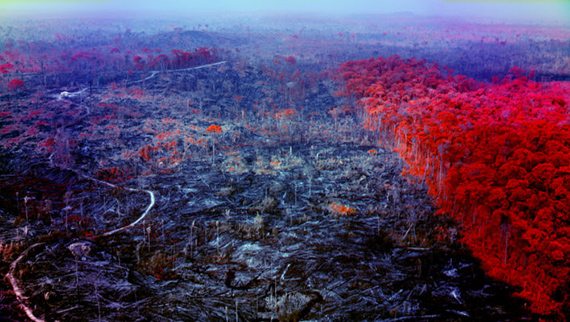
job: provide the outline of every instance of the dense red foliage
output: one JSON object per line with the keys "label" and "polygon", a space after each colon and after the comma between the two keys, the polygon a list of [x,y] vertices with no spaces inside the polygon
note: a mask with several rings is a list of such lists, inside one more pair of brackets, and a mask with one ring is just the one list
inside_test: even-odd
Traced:
{"label": "dense red foliage", "polygon": [[11,90],[15,90],[24,86],[24,82],[18,79],[13,79],[9,82],[8,87]]}
{"label": "dense red foliage", "polygon": [[14,67],[13,64],[7,63],[5,64],[0,65],[0,73],[5,74],[6,74]]}
{"label": "dense red foliage", "polygon": [[476,82],[447,69],[441,70],[437,64],[430,65],[424,60],[403,60],[397,56],[344,63],[338,70],[346,86],[344,95],[360,97],[360,105],[366,113],[366,127],[380,132],[385,142],[390,142],[407,162],[406,172],[424,179],[442,212],[451,214],[462,226],[464,241],[482,261],[489,275],[521,288],[518,295],[531,301],[533,311],[542,314],[558,314],[570,306],[570,209],[570,124],[569,113],[570,85],[566,83],[540,83],[529,80],[524,71],[515,67],[504,80],[486,84]]}

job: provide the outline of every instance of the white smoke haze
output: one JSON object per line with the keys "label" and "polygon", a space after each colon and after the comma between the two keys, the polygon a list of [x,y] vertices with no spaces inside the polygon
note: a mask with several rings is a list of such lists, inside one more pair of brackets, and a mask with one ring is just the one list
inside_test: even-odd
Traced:
{"label": "white smoke haze", "polygon": [[474,0],[461,1],[441,0],[278,0],[225,0],[193,1],[173,0],[151,1],[115,0],[83,1],[45,1],[21,0],[19,1],[0,1],[0,15],[5,17],[24,16],[41,18],[47,17],[91,16],[124,17],[139,17],[176,16],[180,17],[202,15],[240,14],[257,15],[280,14],[309,14],[317,16],[338,16],[360,14],[388,14],[405,12],[425,16],[461,17],[472,20],[485,20],[495,22],[566,23],[570,22],[570,3],[566,1],[496,1]]}

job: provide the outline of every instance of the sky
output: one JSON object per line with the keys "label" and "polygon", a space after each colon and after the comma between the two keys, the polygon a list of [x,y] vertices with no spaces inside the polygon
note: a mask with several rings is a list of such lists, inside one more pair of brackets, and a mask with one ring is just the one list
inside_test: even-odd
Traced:
{"label": "sky", "polygon": [[155,0],[151,1],[147,0],[0,0],[0,15],[5,16],[13,16],[24,15],[40,17],[96,14],[145,16],[166,14],[175,15],[194,14],[198,13],[209,14],[243,13],[248,14],[299,13],[311,13],[323,15],[332,15],[373,13],[386,14],[400,12],[410,12],[418,15],[433,16],[450,16],[472,18],[489,18],[496,21],[543,22],[563,23],[570,22],[570,0],[457,0]]}

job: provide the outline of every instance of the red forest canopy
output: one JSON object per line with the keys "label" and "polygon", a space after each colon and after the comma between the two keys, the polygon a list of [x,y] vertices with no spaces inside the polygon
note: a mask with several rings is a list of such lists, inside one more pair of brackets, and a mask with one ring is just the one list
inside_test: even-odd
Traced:
{"label": "red forest canopy", "polygon": [[365,127],[381,132],[384,142],[393,146],[407,162],[406,173],[422,178],[428,185],[441,211],[450,214],[462,225],[463,240],[482,261],[489,275],[521,288],[518,295],[532,302],[532,311],[541,314],[558,314],[570,307],[570,215],[570,120],[568,115],[570,88],[568,83],[539,83],[529,79],[524,71],[516,67],[502,80],[495,79],[492,84],[481,83],[422,60],[394,57],[347,62],[339,67],[338,73],[346,85],[341,94],[358,98],[360,107],[366,112]]}

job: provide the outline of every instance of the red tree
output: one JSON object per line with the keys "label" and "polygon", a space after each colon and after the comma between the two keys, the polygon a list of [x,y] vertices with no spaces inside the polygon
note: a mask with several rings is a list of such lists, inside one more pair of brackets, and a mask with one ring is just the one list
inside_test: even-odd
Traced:
{"label": "red tree", "polygon": [[8,88],[11,90],[17,90],[18,88],[22,88],[24,86],[24,82],[18,79],[12,79],[8,85]]}

